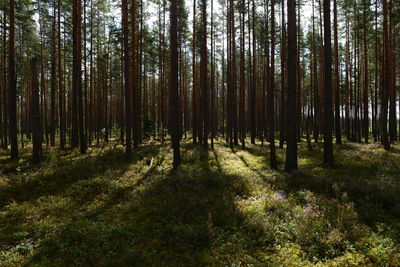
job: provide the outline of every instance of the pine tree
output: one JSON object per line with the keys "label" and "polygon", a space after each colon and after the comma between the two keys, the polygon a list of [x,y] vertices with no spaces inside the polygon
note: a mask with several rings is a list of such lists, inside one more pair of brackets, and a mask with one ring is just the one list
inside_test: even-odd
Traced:
{"label": "pine tree", "polygon": [[[297,39],[296,14],[296,5],[295,0],[287,0],[288,10],[288,43],[287,80],[287,97],[286,108],[288,114],[297,114],[296,97],[296,81],[297,67],[296,63],[297,45],[296,37]],[[291,115],[286,117],[287,135],[287,148],[285,169],[287,172],[291,172],[297,169],[297,115]]]}
{"label": "pine tree", "polygon": [[323,4],[324,24],[324,159],[323,161],[326,166],[332,167],[334,164],[333,150],[332,139],[332,125],[333,121],[332,102],[332,60],[331,37],[330,0],[324,0]]}
{"label": "pine tree", "polygon": [[15,0],[10,0],[9,13],[10,11],[9,18],[10,23],[9,28],[9,48],[8,71],[8,75],[9,85],[8,92],[9,90],[8,99],[8,103],[9,111],[8,109],[9,121],[9,131],[11,146],[11,159],[19,159],[18,145],[17,134],[18,136],[17,121],[17,97],[16,86],[15,63]]}

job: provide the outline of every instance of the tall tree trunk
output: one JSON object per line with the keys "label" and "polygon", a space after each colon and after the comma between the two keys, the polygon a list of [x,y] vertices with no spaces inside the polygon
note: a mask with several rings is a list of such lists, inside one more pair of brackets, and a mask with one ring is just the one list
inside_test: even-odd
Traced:
{"label": "tall tree trunk", "polygon": [[395,43],[394,41],[395,37],[394,26],[395,24],[393,10],[393,2],[394,1],[390,0],[389,5],[389,15],[390,21],[388,30],[389,39],[388,37],[389,62],[387,62],[388,66],[389,78],[389,104],[390,102],[389,111],[389,130],[390,142],[393,143],[397,140],[396,105],[396,90],[395,75],[396,77],[395,68],[395,63],[396,59],[395,52]]}
{"label": "tall tree trunk", "polygon": [[58,0],[58,12],[57,10],[58,18],[58,22],[57,20],[58,26],[58,76],[59,98],[59,110],[60,132],[60,148],[63,149],[65,148],[66,140],[66,133],[65,116],[64,99],[65,95],[63,85],[63,80],[64,80],[62,64],[61,57],[61,4],[61,0]]}
{"label": "tall tree trunk", "polygon": [[345,73],[346,71],[345,78],[345,131],[347,139],[348,140],[352,139],[351,138],[350,127],[350,104],[351,106],[350,97],[350,66],[351,62],[350,59],[349,28],[349,21],[347,11],[346,9],[346,42],[345,47],[346,45],[345,52]]}
{"label": "tall tree trunk", "polygon": [[297,43],[296,39],[297,35],[296,18],[296,4],[295,0],[287,0],[288,10],[288,57],[287,66],[288,70],[287,81],[287,100],[286,102],[287,114],[293,114],[286,117],[287,121],[287,146],[285,171],[290,172],[297,170],[297,117],[295,114],[297,113],[296,84],[297,69],[298,67],[296,62],[297,48]]}
{"label": "tall tree trunk", "polygon": [[78,89],[79,91],[77,80],[78,82],[78,72],[77,65],[78,55],[77,57],[78,44],[77,39],[80,38],[77,33],[78,31],[78,13],[79,15],[78,7],[80,0],[74,0],[73,3],[73,72],[72,95],[72,108],[71,143],[71,147],[76,148],[79,143],[79,129],[78,106]]}
{"label": "tall tree trunk", "polygon": [[297,13],[297,17],[298,25],[295,27],[298,27],[296,32],[297,36],[296,59],[296,82],[297,92],[295,98],[296,96],[296,108],[297,126],[296,130],[297,134],[297,138],[299,142],[301,142],[302,113],[302,79],[300,58],[301,54],[301,17],[300,13],[301,9],[301,5],[297,2],[298,8]]}
{"label": "tall tree trunk", "polygon": [[4,24],[3,31],[3,54],[4,70],[2,78],[3,78],[3,97],[0,101],[2,101],[3,117],[3,141],[2,148],[7,150],[8,146],[8,128],[10,127],[7,127],[9,121],[8,118],[8,101],[9,103],[8,96],[9,98],[8,93],[7,74],[7,70],[6,66],[7,62],[7,31],[5,25],[6,27],[7,19],[6,11],[4,8],[3,26]]}
{"label": "tall tree trunk", "polygon": [[138,83],[137,58],[137,45],[136,36],[137,32],[136,19],[136,0],[132,0],[131,13],[131,71],[131,79],[133,98],[132,97],[133,105],[133,136],[134,148],[137,149],[139,145],[139,131],[140,131],[138,122],[139,120],[140,113],[138,109],[139,93]]}
{"label": "tall tree trunk", "polygon": [[389,46],[388,19],[388,7],[387,0],[383,0],[383,51],[382,72],[383,76],[382,97],[381,111],[382,117],[381,121],[382,125],[381,124],[382,136],[382,142],[385,150],[390,150],[390,145],[388,135],[387,125],[388,107],[388,95],[390,83],[389,63],[390,61]]}
{"label": "tall tree trunk", "polygon": [[170,108],[170,122],[169,122],[173,152],[173,169],[176,170],[181,162],[180,148],[181,132],[181,119],[179,98],[178,89],[178,68],[177,29],[177,19],[178,15],[177,4],[178,0],[171,0],[170,19],[170,84],[169,100]]}
{"label": "tall tree trunk", "polygon": [[197,110],[197,101],[196,96],[197,98],[196,85],[197,82],[196,77],[196,0],[193,0],[193,33],[192,54],[192,129],[193,143],[196,144],[197,142],[198,133],[198,129],[197,124],[198,124],[197,115],[198,117]]}
{"label": "tall tree trunk", "polygon": [[31,114],[32,130],[33,152],[33,161],[36,165],[41,162],[43,158],[42,146],[41,119],[39,101],[39,86],[37,76],[38,76],[37,67],[37,59],[36,57],[31,60],[31,87],[32,93],[31,91],[32,96],[31,101]]}
{"label": "tall tree trunk", "polygon": [[128,17],[128,5],[127,0],[122,0],[122,24],[123,36],[124,64],[124,76],[125,98],[125,128],[126,134],[125,132],[126,138],[125,142],[126,150],[126,155],[129,159],[132,155],[132,137],[131,132],[132,127],[131,98],[130,73],[130,62],[129,40]]}
{"label": "tall tree trunk", "polygon": [[281,34],[281,92],[280,115],[280,129],[279,146],[282,150],[284,145],[284,144],[286,137],[285,138],[286,130],[286,113],[285,115],[286,109],[286,81],[286,65],[285,67],[286,61],[286,38],[285,11],[285,2],[286,1],[282,0],[281,7],[282,11],[281,26],[282,31]]}
{"label": "tall tree trunk", "polygon": [[367,29],[368,23],[366,17],[367,7],[369,10],[369,6],[367,6],[367,2],[368,1],[364,0],[363,15],[363,23],[364,28],[363,35],[364,57],[364,73],[363,77],[364,77],[363,99],[363,128],[365,143],[368,143],[369,131],[369,114],[368,93],[368,59],[367,38]]}
{"label": "tall tree trunk", "polygon": [[[379,78],[378,71],[379,67],[378,58],[378,9],[378,1],[375,1],[375,42],[374,46],[375,50],[375,59],[374,66],[375,64],[374,91],[374,98],[372,102],[373,103],[372,122],[372,128],[374,140],[375,143],[378,142],[378,125],[377,120],[378,114],[378,90]],[[371,97],[372,99],[372,94]]]}
{"label": "tall tree trunk", "polygon": [[274,115],[275,107],[274,103],[275,85],[275,0],[271,0],[271,57],[270,78],[270,82],[267,99],[268,103],[268,109],[267,113],[268,121],[268,132],[270,147],[270,164],[271,168],[276,169],[277,167],[276,153],[275,144],[275,128]]}
{"label": "tall tree trunk", "polygon": [[332,125],[333,121],[332,102],[332,65],[331,35],[330,4],[330,0],[324,0],[323,4],[324,22],[324,155],[323,160],[325,165],[331,167],[334,165],[333,149],[332,140]]}
{"label": "tall tree trunk", "polygon": [[55,141],[56,119],[56,104],[55,100],[57,88],[56,89],[57,85],[56,62],[57,62],[56,57],[56,4],[55,0],[53,2],[53,11],[52,26],[51,49],[51,83],[50,88],[51,86],[50,107],[51,112],[50,117],[50,144],[51,146],[55,146]]}
{"label": "tall tree trunk", "polygon": [[207,4],[206,0],[202,0],[202,35],[200,51],[200,87],[202,92],[203,114],[203,128],[204,132],[203,137],[204,138],[203,143],[206,148],[208,145],[209,123],[209,107],[208,84],[208,77],[207,70],[208,72],[207,45]]}
{"label": "tall tree trunk", "polygon": [[217,111],[215,105],[217,98],[216,100],[215,87],[215,54],[214,33],[214,13],[213,15],[214,9],[214,4],[213,0],[211,0],[211,53],[211,82],[210,86],[211,92],[211,117],[210,115],[211,123],[211,147],[213,150],[214,146],[214,142],[215,134],[216,124],[218,121],[218,116],[216,119],[215,116],[217,115]]}
{"label": "tall tree trunk", "polygon": [[[82,91],[82,68],[81,64],[82,58],[82,20],[81,15],[82,9],[81,0],[75,0],[73,3],[73,19],[74,23],[73,32],[74,33],[73,44],[74,49],[73,52],[73,101],[75,101],[75,113],[73,109],[75,119],[73,115],[73,134],[74,132],[74,123],[77,128],[75,131],[79,133],[79,138],[80,150],[81,154],[85,154],[87,148],[85,135],[84,128],[84,121]],[[77,143],[77,140],[73,141]]]}
{"label": "tall tree trunk", "polygon": [[245,4],[244,0],[242,0],[242,9],[240,13],[240,19],[239,17],[240,25],[240,73],[239,80],[240,78],[239,85],[239,119],[240,139],[243,150],[245,147],[245,138],[246,134],[245,125],[245,57],[244,52],[245,54],[245,43],[244,39],[245,39],[244,33],[245,29]]}
{"label": "tall tree trunk", "polygon": [[[252,0],[252,58],[253,62],[252,63],[252,72],[251,76],[252,80],[251,83],[252,83],[250,95],[250,108],[249,106],[250,114],[250,128],[251,144],[255,144],[256,132],[256,109],[257,85],[256,80],[257,76],[256,45],[256,29],[255,25],[256,17],[255,8],[256,10],[255,2],[256,1]],[[250,33],[249,31],[249,35],[250,37]]]}
{"label": "tall tree trunk", "polygon": [[11,146],[11,159],[19,159],[18,145],[17,134],[18,136],[17,123],[17,97],[16,86],[15,63],[15,0],[10,0],[9,12],[10,12],[9,38],[9,59],[8,70],[9,88],[8,103],[9,109],[8,113],[9,117],[9,131]]}
{"label": "tall tree trunk", "polygon": [[84,12],[83,19],[83,41],[84,45],[83,49],[84,71],[83,77],[84,75],[84,83],[83,98],[84,98],[83,102],[84,108],[83,108],[85,116],[84,117],[84,127],[85,137],[89,137],[89,119],[88,98],[88,85],[87,64],[87,13],[86,8],[87,4],[87,0],[83,0],[83,8]]}
{"label": "tall tree trunk", "polygon": [[340,86],[339,67],[338,44],[338,32],[337,11],[337,0],[334,0],[334,46],[335,68],[335,82],[334,86],[335,86],[334,92],[335,96],[335,129],[336,143],[338,144],[342,144],[341,135],[341,128],[340,107]]}
{"label": "tall tree trunk", "polygon": [[236,38],[235,15],[235,7],[234,2],[235,1],[231,0],[231,6],[230,4],[231,14],[230,22],[231,24],[230,28],[231,32],[231,74],[232,78],[231,83],[232,88],[231,89],[231,95],[232,99],[231,104],[231,119],[233,134],[233,144],[238,146],[238,123],[237,100],[237,75],[236,52]]}

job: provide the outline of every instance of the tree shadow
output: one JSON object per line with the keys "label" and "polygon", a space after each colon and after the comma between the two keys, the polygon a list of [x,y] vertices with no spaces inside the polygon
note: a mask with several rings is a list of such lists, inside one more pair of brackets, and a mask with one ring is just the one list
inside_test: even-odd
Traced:
{"label": "tree shadow", "polygon": [[[57,196],[73,202],[64,209],[57,207],[50,210],[36,221],[24,214],[24,218],[14,217],[15,227],[1,228],[0,235],[11,232],[0,241],[2,248],[6,246],[15,248],[28,241],[36,244],[31,250],[16,251],[27,256],[24,265],[89,266],[195,266],[214,265],[215,250],[229,243],[242,242],[250,248],[262,246],[274,246],[274,229],[264,229],[257,220],[249,220],[249,216],[238,207],[238,199],[249,199],[250,193],[248,182],[240,174],[234,175],[225,172],[221,165],[224,159],[219,157],[217,150],[207,150],[200,146],[189,144],[182,144],[182,166],[176,171],[171,171],[171,153],[167,149],[162,151],[162,146],[154,145],[129,161],[124,160],[123,151],[111,152],[83,165],[77,164],[69,167],[69,171],[76,171],[76,166],[91,165],[82,177],[75,174],[64,181],[59,181],[51,175],[42,177],[45,188],[38,182],[31,190],[39,190],[35,196],[18,199],[15,191],[12,196],[20,202],[38,199],[41,196]],[[328,170],[320,176],[310,175],[306,168],[312,167],[319,155],[307,154],[312,163],[302,165],[300,174],[292,176],[281,175],[282,179],[271,179],[261,171],[254,167],[239,153],[234,152],[247,168],[261,176],[265,182],[288,194],[308,190],[322,197],[340,199],[345,191],[351,201],[356,204],[355,208],[364,222],[368,219],[368,209],[379,197],[378,191],[385,195],[389,189],[379,189],[369,184],[361,188],[363,181],[352,179],[353,176],[338,178],[331,173],[343,175],[344,170]],[[372,210],[372,217],[378,217],[378,209],[384,210],[383,215],[395,219],[395,206],[385,207],[375,205],[377,211]],[[261,156],[265,156],[265,152],[257,150],[257,146],[251,146],[245,151]],[[400,203],[397,195],[392,199],[385,199],[391,203]],[[222,251],[229,257],[237,252]],[[47,184],[52,180],[56,181],[55,185]],[[129,167],[136,162],[135,170]],[[35,221],[32,227],[26,224]],[[390,220],[388,225],[396,227]],[[263,236],[264,240],[259,241],[259,236]],[[60,189],[55,187],[60,182]],[[376,224],[378,219],[370,223]]]}
{"label": "tree shadow", "polygon": [[[281,179],[271,179],[260,170],[252,167],[242,155],[235,153],[238,158],[242,161],[244,165],[264,179],[265,182],[271,184],[276,188],[285,192],[294,194],[303,190],[308,190],[325,198],[332,199],[340,201],[344,198],[355,204],[355,210],[363,223],[374,228],[378,227],[380,223],[384,223],[395,229],[400,233],[400,228],[398,223],[400,219],[400,186],[399,182],[400,176],[400,167],[395,150],[390,152],[378,151],[376,155],[362,147],[352,143],[347,143],[340,146],[335,146],[335,156],[337,163],[335,168],[322,169],[322,150],[317,147],[311,152],[304,148],[299,151],[299,158],[303,159],[299,165],[299,173],[292,175],[288,175],[282,172],[276,171],[281,174]],[[255,156],[261,156],[265,155],[261,148],[256,146],[248,146],[243,150]],[[400,240],[399,233],[396,240]],[[265,162],[265,168],[269,164]]]}
{"label": "tree shadow", "polygon": [[[182,157],[184,163],[178,171],[162,168],[165,160],[169,165],[169,161],[162,156],[155,163],[158,167],[153,168],[144,174],[145,178],[141,178],[131,186],[115,190],[109,194],[103,203],[84,216],[71,220],[54,235],[45,238],[36,249],[28,264],[45,263],[45,260],[70,265],[101,266],[151,266],[155,264],[159,266],[196,266],[208,263],[207,257],[211,255],[213,246],[219,241],[215,239],[217,232],[228,232],[238,229],[243,222],[244,216],[236,207],[235,198],[239,195],[244,196],[249,192],[244,180],[239,176],[223,173],[218,167],[218,156],[210,157],[214,152],[206,150],[200,147],[194,147],[193,150],[184,149]],[[192,158],[201,159],[198,164],[191,164]]]}
{"label": "tree shadow", "polygon": [[111,169],[116,171],[121,174],[128,169],[129,165],[133,164],[148,156],[158,154],[161,147],[160,145],[154,145],[145,150],[136,151],[131,159],[127,160],[122,149],[110,149],[99,155],[57,166],[55,166],[45,171],[38,169],[37,173],[33,172],[23,176],[19,179],[10,180],[9,183],[0,185],[0,189],[2,193],[0,197],[0,203],[2,207],[8,203],[29,201],[47,195],[58,195],[68,190],[73,184],[83,180],[87,180],[93,177],[101,175]]}

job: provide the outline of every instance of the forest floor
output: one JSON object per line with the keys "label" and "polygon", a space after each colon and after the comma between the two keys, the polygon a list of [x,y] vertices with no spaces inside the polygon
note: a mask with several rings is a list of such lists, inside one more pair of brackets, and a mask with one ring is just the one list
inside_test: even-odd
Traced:
{"label": "forest floor", "polygon": [[336,168],[328,169],[322,167],[322,144],[314,144],[314,151],[308,151],[304,142],[299,145],[299,172],[289,176],[283,172],[285,151],[277,148],[279,167],[277,171],[269,169],[269,146],[249,145],[244,149],[237,147],[232,150],[226,143],[217,141],[214,149],[205,150],[200,146],[193,146],[188,139],[182,144],[182,167],[177,171],[171,171],[172,155],[169,145],[156,143],[144,144],[131,160],[125,160],[123,147],[112,144],[94,149],[89,156],[80,156],[77,151],[46,151],[46,161],[38,167],[30,166],[30,148],[23,149],[20,161],[10,161],[5,151],[0,153],[0,265],[5,266],[317,266],[400,266],[400,146],[395,146],[391,152],[385,152],[378,143],[369,145],[349,143],[335,147]]}

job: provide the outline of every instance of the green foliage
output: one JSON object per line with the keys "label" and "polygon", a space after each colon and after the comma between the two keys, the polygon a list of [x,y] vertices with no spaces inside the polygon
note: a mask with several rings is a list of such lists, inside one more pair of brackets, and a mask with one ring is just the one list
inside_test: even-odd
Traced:
{"label": "green foliage", "polygon": [[[94,148],[89,157],[79,155],[77,151],[51,151],[46,154],[47,161],[39,167],[32,167],[25,150],[21,162],[11,162],[0,154],[1,170],[8,170],[0,175],[1,204],[0,217],[0,266],[6,266],[194,266],[396,266],[400,265],[399,182],[400,154],[398,150],[387,152],[374,145],[347,144],[334,148],[338,166],[332,170],[320,167],[322,151],[318,144],[311,153],[302,143],[299,152],[299,173],[291,176],[268,168],[267,147],[251,144],[244,150],[231,149],[223,143],[216,142],[215,150],[207,150],[184,142],[182,149],[182,167],[177,171],[171,171],[172,158],[169,146],[154,143],[143,146],[128,162],[124,157],[123,149],[119,147]],[[278,150],[278,158],[282,162],[285,150]]]}

